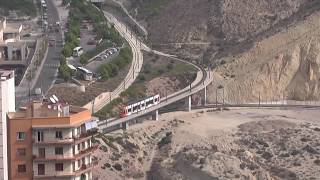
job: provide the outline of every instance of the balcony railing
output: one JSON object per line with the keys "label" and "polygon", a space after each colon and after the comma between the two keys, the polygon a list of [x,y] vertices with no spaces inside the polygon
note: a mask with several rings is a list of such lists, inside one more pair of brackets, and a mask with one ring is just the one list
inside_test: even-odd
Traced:
{"label": "balcony railing", "polygon": [[76,175],[75,173],[71,172],[62,172],[56,173],[56,172],[53,174],[47,174],[41,175],[35,174],[33,175],[34,179],[49,179],[47,178],[54,179],[66,177],[71,177]]}
{"label": "balcony railing", "polygon": [[80,168],[79,170],[75,171],[75,175],[77,175],[77,176],[82,174],[83,173],[87,172],[91,170],[92,170],[92,168],[98,165],[98,162],[97,161],[93,161],[89,164],[85,165],[83,164]]}
{"label": "balcony railing", "polygon": [[80,159],[84,156],[89,155],[87,154],[92,153],[99,148],[99,145],[94,145],[90,147],[80,151],[79,153],[75,155],[75,159]]}
{"label": "balcony railing", "polygon": [[99,145],[94,145],[90,147],[80,151],[78,154],[70,156],[62,155],[44,156],[39,156],[33,155],[33,160],[36,161],[50,161],[55,160],[60,161],[73,160],[77,160],[82,158],[90,153],[92,153],[99,148]]}
{"label": "balcony railing", "polygon": [[38,156],[34,155],[33,158],[34,161],[46,161],[59,160],[57,161],[62,160],[60,161],[67,160],[73,160],[76,158],[73,156],[67,156],[61,155],[45,156]]}
{"label": "balcony railing", "polygon": [[32,140],[33,144],[38,145],[54,144],[72,144],[74,143],[74,139],[73,138],[69,138],[67,139],[56,139],[48,141],[37,141],[34,139]]}
{"label": "balcony railing", "polygon": [[80,139],[90,137],[95,135],[99,132],[95,129],[93,130],[88,131],[86,132],[78,134],[80,135],[74,136],[75,139]]}
{"label": "balcony railing", "polygon": [[94,161],[89,164],[80,166],[80,169],[74,172],[56,172],[53,174],[46,174],[42,175],[34,174],[34,179],[42,179],[53,178],[57,178],[68,177],[77,176],[81,175],[81,174],[89,171],[93,168],[98,165],[98,161]]}

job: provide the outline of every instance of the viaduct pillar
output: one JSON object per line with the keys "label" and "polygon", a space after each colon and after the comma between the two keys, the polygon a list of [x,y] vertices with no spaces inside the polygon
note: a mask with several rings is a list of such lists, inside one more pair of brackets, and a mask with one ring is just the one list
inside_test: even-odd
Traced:
{"label": "viaduct pillar", "polygon": [[129,121],[122,123],[121,126],[123,130],[128,130],[129,128]]}
{"label": "viaduct pillar", "polygon": [[187,101],[187,111],[189,111],[189,112],[192,110],[191,107],[192,109],[191,105],[192,107],[191,95],[189,95]]}
{"label": "viaduct pillar", "polygon": [[152,117],[152,120],[158,121],[159,119],[159,114],[158,110],[156,110]]}
{"label": "viaduct pillar", "polygon": [[207,85],[204,89],[204,105],[207,105]]}

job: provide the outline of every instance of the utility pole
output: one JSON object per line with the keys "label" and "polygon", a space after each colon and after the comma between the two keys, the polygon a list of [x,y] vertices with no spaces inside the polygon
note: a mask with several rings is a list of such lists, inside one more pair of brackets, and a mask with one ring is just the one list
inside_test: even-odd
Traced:
{"label": "utility pole", "polygon": [[224,87],[223,89],[223,107],[225,103],[224,95],[226,93],[224,91]]}
{"label": "utility pole", "polygon": [[217,100],[218,96],[217,98],[218,91],[218,88],[216,88],[216,109],[218,106],[218,98]]}
{"label": "utility pole", "polygon": [[168,100],[167,91],[167,85],[165,89],[166,89],[165,93],[166,91],[166,102]]}
{"label": "utility pole", "polygon": [[261,101],[261,95],[259,90],[259,107],[260,109]]}

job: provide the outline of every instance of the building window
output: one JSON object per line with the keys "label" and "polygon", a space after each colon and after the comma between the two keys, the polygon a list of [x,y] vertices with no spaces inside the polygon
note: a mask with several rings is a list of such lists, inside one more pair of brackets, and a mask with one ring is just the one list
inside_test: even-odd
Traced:
{"label": "building window", "polygon": [[91,147],[90,140],[89,138],[87,141],[88,148],[90,148]]}
{"label": "building window", "polygon": [[62,139],[63,138],[62,131],[56,131],[56,138],[58,139]]}
{"label": "building window", "polygon": [[37,134],[37,138],[38,142],[43,142],[44,140],[44,132],[42,131],[38,131]]}
{"label": "building window", "polygon": [[17,151],[17,156],[25,156],[26,154],[26,149],[24,148],[18,148]]}
{"label": "building window", "polygon": [[85,142],[82,142],[82,150],[86,149],[85,148]]}
{"label": "building window", "polygon": [[78,162],[78,168],[80,168],[81,161],[79,159]]}
{"label": "building window", "polygon": [[77,148],[79,152],[80,150],[80,144],[77,144]]}
{"label": "building window", "polygon": [[25,164],[22,164],[18,165],[18,173],[26,173],[26,165]]}
{"label": "building window", "polygon": [[38,164],[38,175],[45,175],[45,164]]}
{"label": "building window", "polygon": [[63,163],[56,163],[55,166],[55,170],[58,171],[63,171]]}
{"label": "building window", "polygon": [[17,140],[18,140],[20,141],[25,140],[26,136],[25,132],[17,132]]}
{"label": "building window", "polygon": [[63,155],[63,147],[56,147],[55,150],[55,155]]}
{"label": "building window", "polygon": [[40,157],[45,157],[45,148],[41,147],[40,146],[38,150],[39,156]]}

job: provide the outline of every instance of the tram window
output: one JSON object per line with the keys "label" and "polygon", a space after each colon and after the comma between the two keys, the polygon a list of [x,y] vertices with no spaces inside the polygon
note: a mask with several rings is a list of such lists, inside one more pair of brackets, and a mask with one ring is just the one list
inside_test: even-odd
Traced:
{"label": "tram window", "polygon": [[146,104],[148,107],[151,103],[152,104],[154,103],[151,101],[147,101]]}

